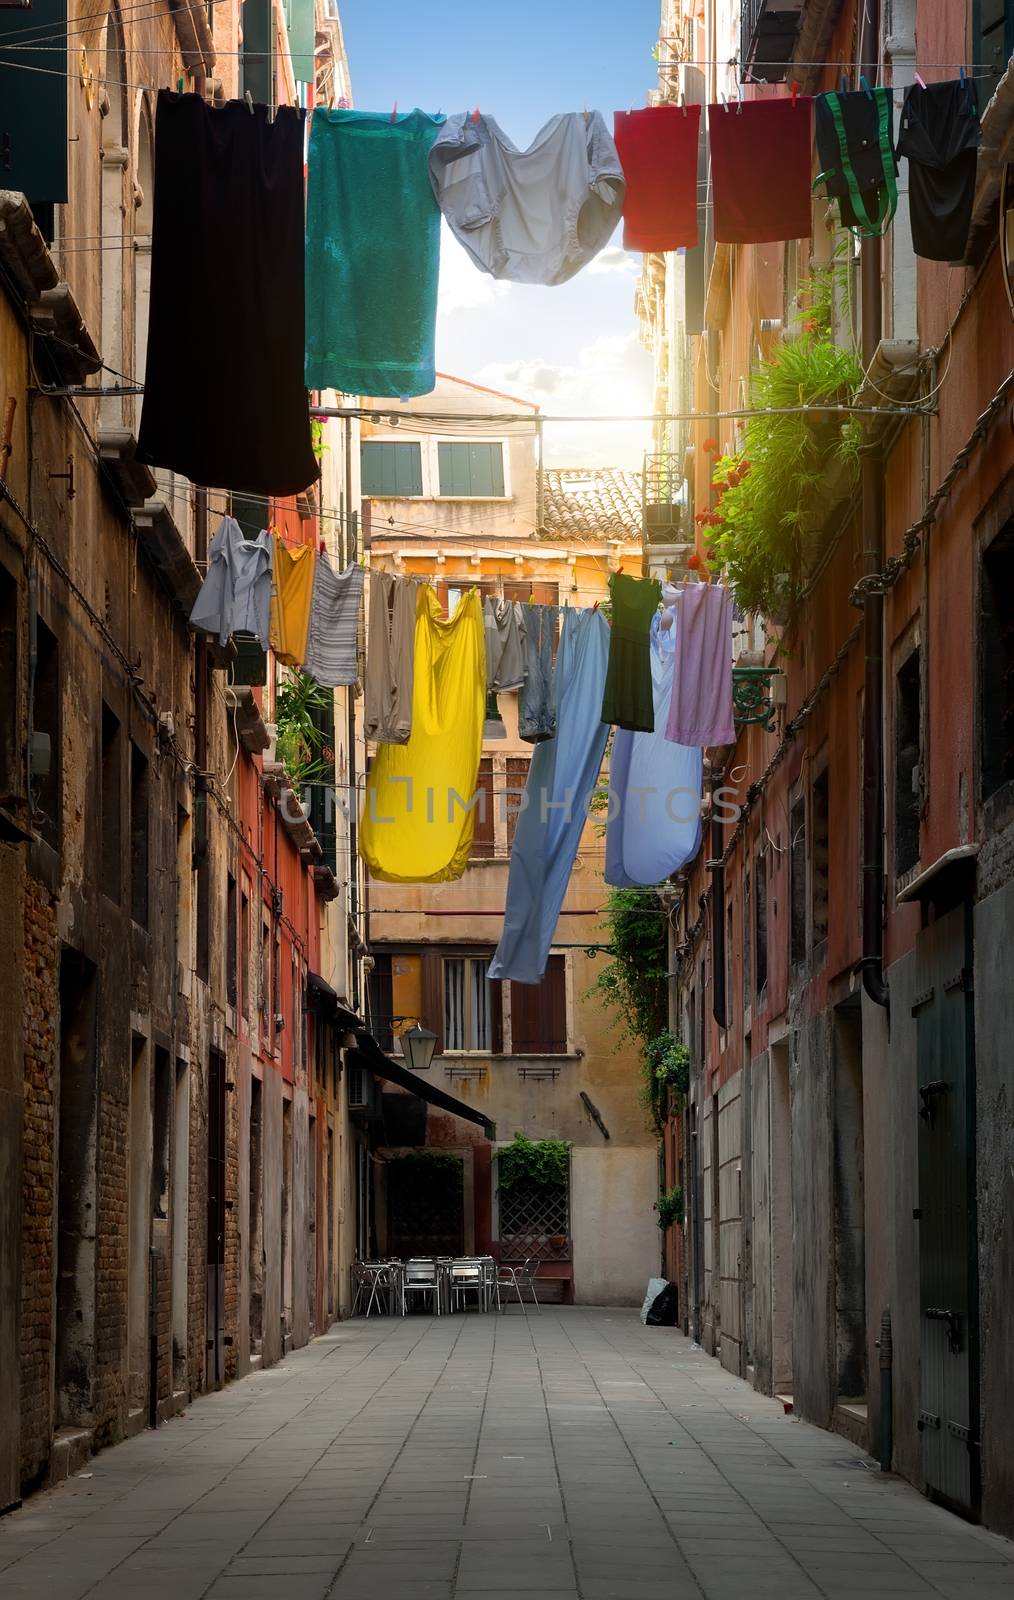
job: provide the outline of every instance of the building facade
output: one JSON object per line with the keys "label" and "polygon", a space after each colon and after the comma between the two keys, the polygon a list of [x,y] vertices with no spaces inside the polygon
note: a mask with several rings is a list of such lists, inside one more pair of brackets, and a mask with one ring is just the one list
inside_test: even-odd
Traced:
{"label": "building facade", "polygon": [[[444,1227],[470,1249],[493,1249],[502,1259],[542,1256],[541,1276],[567,1298],[594,1304],[639,1303],[659,1260],[656,1143],[638,1099],[639,1066],[609,1010],[592,991],[609,943],[604,930],[603,827],[593,819],[586,826],[541,985],[489,981],[487,971],[501,930],[513,833],[532,748],[518,736],[518,694],[511,691],[487,707],[471,861],[459,881],[439,884],[368,883],[372,1030],[388,1049],[399,1050],[399,1034],[419,1021],[437,1036],[433,1078],[495,1125],[497,1148],[516,1134],[570,1143],[570,1190],[553,1201],[552,1213],[501,1211],[494,1150],[483,1142],[453,1144],[466,1125],[438,1127],[425,1140],[461,1155],[466,1175],[461,1214]],[[432,581],[449,614],[467,590],[534,603],[588,607],[607,599],[610,571],[641,571],[641,492],[639,475],[541,468],[537,409],[527,403],[441,375],[434,394],[400,408],[396,428],[380,412],[362,428],[362,482],[369,513],[369,567]],[[403,1142],[380,1147],[380,1189],[400,1184],[400,1163],[414,1141],[407,1133]],[[394,1205],[387,1206],[391,1229],[379,1245],[401,1252]]]}
{"label": "building facade", "polygon": [[[4,939],[0,1107],[0,1508],[79,1465],[90,1451],[174,1414],[191,1397],[308,1338],[347,1302],[349,1163],[341,1042],[360,976],[352,953],[363,944],[347,798],[317,832],[267,758],[278,671],[270,659],[259,669],[191,634],[187,622],[226,495],[134,461],[145,353],[152,198],[154,89],[165,82],[220,99],[250,92],[273,101],[312,101],[315,48],[325,98],[349,93],[337,13],[262,8],[267,32],[258,43],[253,6],[240,6],[148,8],[138,16],[113,4],[101,11],[4,12],[5,51],[25,22],[52,22],[52,46],[39,55],[5,53],[2,71],[7,190],[0,191],[0,621],[4,690],[0,712],[0,918]],[[303,505],[231,504],[235,514],[297,527],[311,540],[355,527],[337,438],[320,485]],[[354,695],[328,709],[335,772],[355,769]],[[195,383],[215,381],[191,350]]]}
{"label": "building facade", "polygon": [[1014,904],[1010,859],[1010,536],[1014,458],[1009,427],[1014,338],[1001,258],[1000,177],[1010,126],[1010,8],[998,7],[996,23],[928,1],[860,11],[848,4],[802,4],[788,32],[770,7],[663,6],[659,97],[702,101],[837,88],[841,74],[895,85],[895,115],[918,62],[955,63],[924,75],[952,79],[966,62],[977,80],[984,130],[966,260],[948,265],[914,257],[903,162],[896,219],[883,240],[853,241],[823,200],[814,200],[812,241],[764,246],[715,245],[706,168],[702,170],[699,250],[646,260],[639,309],[670,411],[696,410],[699,421],[671,426],[660,445],[678,458],[704,551],[722,493],[713,462],[743,456],[742,423],[715,414],[744,408],[753,374],[813,311],[815,273],[833,283],[829,339],[859,363],[853,403],[884,410],[864,423],[857,471],[825,478],[799,605],[776,623],[748,616],[737,638],[739,667],[768,667],[764,722],[742,722],[735,748],[711,752],[713,779],[733,791],[733,809],[715,807],[705,846],[680,883],[673,949],[672,1019],[691,1049],[691,1089],[670,1146],[671,1175],[685,1185],[687,1327],[717,1359],[810,1420],[846,1433],[931,1495],[1008,1533],[1014,1526],[1014,1455],[1004,1421],[1014,1401],[1003,1307],[1011,1301],[1014,1125],[1009,1061],[1010,987],[1000,969]]}

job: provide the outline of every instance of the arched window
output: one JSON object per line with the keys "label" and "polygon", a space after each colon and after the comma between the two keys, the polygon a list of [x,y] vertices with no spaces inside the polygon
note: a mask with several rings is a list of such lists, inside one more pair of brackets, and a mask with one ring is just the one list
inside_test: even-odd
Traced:
{"label": "arched window", "polygon": [[[103,363],[119,372],[125,372],[124,306],[127,197],[127,171],[129,164],[129,136],[126,59],[122,22],[118,5],[113,4],[106,19],[103,46],[103,77],[108,106],[102,125],[101,214],[101,328],[100,347]],[[127,420],[124,398],[110,395],[100,401],[100,424],[105,428],[122,428]],[[103,372],[103,386],[116,381],[112,372]]]}

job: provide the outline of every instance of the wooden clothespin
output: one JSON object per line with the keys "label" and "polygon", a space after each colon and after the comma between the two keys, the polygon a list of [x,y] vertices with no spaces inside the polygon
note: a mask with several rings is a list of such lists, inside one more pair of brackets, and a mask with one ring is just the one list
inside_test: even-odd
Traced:
{"label": "wooden clothespin", "polygon": [[687,115],[687,109],[685,93],[682,87],[680,88],[678,99],[679,107],[685,119]]}
{"label": "wooden clothespin", "polygon": [[593,613],[599,609],[600,600],[596,600],[591,608]]}
{"label": "wooden clothespin", "polygon": [[589,118],[589,114],[586,103],[583,103],[582,112],[585,124],[587,125]]}
{"label": "wooden clothespin", "polygon": [[392,110],[391,117],[391,121],[392,125],[395,123],[397,114],[397,101],[395,101]]}

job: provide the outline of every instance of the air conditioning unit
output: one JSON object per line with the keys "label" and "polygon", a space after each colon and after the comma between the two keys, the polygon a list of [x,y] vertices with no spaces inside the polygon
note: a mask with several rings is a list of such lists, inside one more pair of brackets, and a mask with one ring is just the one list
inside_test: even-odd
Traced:
{"label": "air conditioning unit", "polygon": [[349,1113],[359,1119],[369,1121],[379,1120],[382,1110],[380,1084],[368,1068],[359,1064],[348,1064],[346,1071],[346,1079]]}

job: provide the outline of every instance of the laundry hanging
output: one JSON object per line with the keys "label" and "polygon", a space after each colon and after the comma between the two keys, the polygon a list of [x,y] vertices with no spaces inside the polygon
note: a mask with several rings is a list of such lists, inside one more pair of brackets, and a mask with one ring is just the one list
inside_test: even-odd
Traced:
{"label": "laundry hanging", "polygon": [[247,634],[257,639],[264,650],[268,648],[272,585],[272,543],[270,535],[264,530],[252,540],[245,537],[237,521],[230,515],[222,520],[208,548],[208,569],[190,615],[190,625],[216,636],[223,648],[234,634]]}
{"label": "laundry hanging", "polygon": [[892,140],[893,97],[891,89],[883,86],[850,92],[821,94],[815,100],[815,123],[818,158],[821,169],[812,187],[825,186],[828,198],[837,201],[842,225],[863,236],[878,236],[886,230],[894,216],[897,204],[896,163]]}
{"label": "laundry hanging", "polygon": [[519,150],[491,117],[465,112],[450,117],[433,142],[428,161],[433,190],[447,223],[479,267],[499,279],[550,286],[567,281],[600,251],[612,235],[622,212],[625,184],[617,150],[600,112],[559,114],[546,123],[526,150]]}
{"label": "laundry hanging", "polygon": [[625,179],[623,244],[627,250],[653,252],[698,245],[697,185],[701,107],[697,104],[682,106],[658,106],[614,113],[614,139]]}
{"label": "laundry hanging", "polygon": [[618,887],[649,886],[661,883],[696,855],[701,836],[702,749],[673,743],[666,736],[672,694],[677,623],[665,630],[658,612],[651,622],[650,653],[655,725],[651,732],[635,733],[619,728],[614,735],[611,749],[608,818],[606,835],[605,882]]}
{"label": "laundry hanging", "polygon": [[678,744],[702,747],[735,743],[732,690],[732,635],[733,607],[731,591],[716,583],[700,583],[681,588],[678,609],[673,689],[665,737]]}
{"label": "laundry hanging", "polygon": [[542,979],[604,753],[609,728],[600,718],[609,646],[609,625],[600,611],[565,610],[556,671],[558,717],[556,737],[539,744],[532,757],[512,844],[503,930],[489,970],[489,978],[536,984]]}
{"label": "laundry hanging", "polygon": [[313,545],[290,546],[276,533],[273,540],[273,582],[270,619],[270,644],[276,659],[288,665],[298,667],[303,663],[306,653],[316,561]]}
{"label": "laundry hanging", "polygon": [[487,672],[487,690],[495,692],[515,690],[522,687],[526,679],[528,663],[526,627],[523,607],[520,602],[487,596],[484,605],[484,618]]}
{"label": "laundry hanging", "polygon": [[405,744],[411,734],[416,618],[419,580],[375,570],[370,573],[370,597],[367,634],[368,650],[365,673],[364,708],[365,738],[381,743]]}
{"label": "laundry hanging", "polygon": [[465,595],[448,621],[442,618],[434,589],[425,585],[418,594],[411,736],[406,744],[382,744],[368,771],[359,847],[371,874],[384,882],[438,882],[459,878],[468,863],[474,828],[474,810],[485,706],[485,668],[482,608],[476,589]]}
{"label": "laundry hanging", "polygon": [[811,235],[812,99],[798,95],[793,98],[771,99],[714,104],[707,108],[714,204],[715,241],[738,244],[786,241]]}
{"label": "laundry hanging", "polygon": [[525,604],[523,608],[524,629],[527,645],[527,662],[525,678],[519,705],[519,737],[527,743],[537,743],[555,736],[557,721],[554,688],[554,656],[559,608],[554,605]]}
{"label": "laundry hanging", "polygon": [[908,190],[913,248],[918,257],[960,264],[966,250],[975,192],[978,151],[982,138],[975,81],[965,76],[957,80],[922,85],[914,84],[905,92],[896,154],[908,158],[909,185]]}
{"label": "laundry hanging", "polygon": [[430,393],[435,385],[434,335],[438,284],[440,215],[430,187],[427,169],[428,150],[444,118],[415,110],[399,115],[317,107],[314,111],[310,131],[306,245],[306,385],[313,389],[333,388],[354,395],[402,398]]}
{"label": "laundry hanging", "polygon": [[[216,109],[198,95],[159,90],[157,102],[149,315],[143,403],[136,454],[140,461],[178,473],[197,484],[267,495],[288,495],[305,489],[320,473],[312,450],[307,396],[303,384],[303,111],[280,105],[272,121],[266,106],[233,101]],[[199,350],[202,373],[195,374],[191,354]]]}
{"label": "laundry hanging", "polygon": [[649,655],[649,628],[661,598],[661,583],[656,579],[640,578],[621,573],[610,573],[608,581],[611,612],[611,623],[608,667],[601,713],[603,721],[634,731],[651,731],[654,726],[651,669]]}
{"label": "laundry hanging", "polygon": [[314,577],[304,670],[325,688],[356,684],[359,674],[358,649],[359,623],[365,576],[364,568],[352,562],[342,573],[335,571],[326,552],[322,551],[317,560]]}

